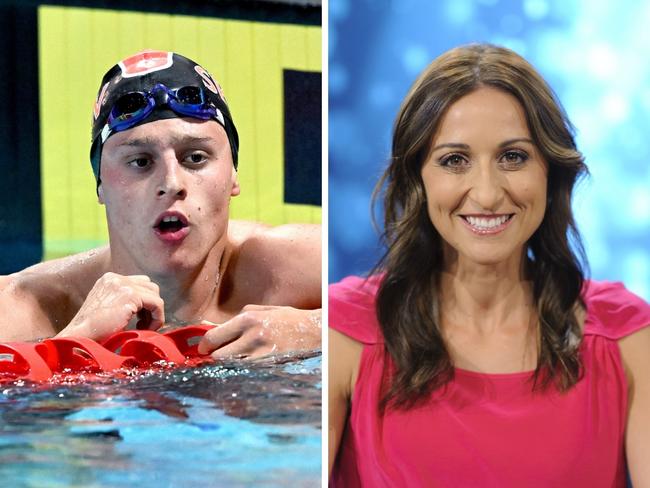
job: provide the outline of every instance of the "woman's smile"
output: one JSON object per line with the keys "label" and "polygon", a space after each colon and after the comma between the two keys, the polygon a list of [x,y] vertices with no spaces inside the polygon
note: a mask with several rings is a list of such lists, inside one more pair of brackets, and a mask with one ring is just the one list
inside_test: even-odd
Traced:
{"label": "woman's smile", "polygon": [[514,96],[495,88],[481,87],[455,101],[444,114],[432,142],[432,150],[422,167],[421,174],[427,198],[428,213],[434,227],[465,264],[493,265],[508,262],[517,270],[528,241],[541,224],[546,210],[547,176],[547,164],[532,139],[523,107]]}
{"label": "woman's smile", "polygon": [[492,215],[488,214],[478,215],[459,215],[462,221],[472,233],[479,235],[495,235],[500,233],[507,229],[515,214]]}

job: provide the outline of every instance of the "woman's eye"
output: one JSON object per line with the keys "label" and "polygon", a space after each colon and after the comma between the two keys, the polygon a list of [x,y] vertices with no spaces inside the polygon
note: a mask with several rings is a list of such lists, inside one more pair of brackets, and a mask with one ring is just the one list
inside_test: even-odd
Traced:
{"label": "woman's eye", "polygon": [[468,163],[467,159],[463,156],[459,154],[451,154],[440,159],[440,166],[447,167],[451,169],[459,169],[467,165]]}
{"label": "woman's eye", "polygon": [[207,158],[205,154],[201,152],[194,152],[196,153],[192,153],[185,158],[185,162],[192,165],[196,165],[201,164],[207,161]]}
{"label": "woman's eye", "polygon": [[136,158],[132,160],[131,160],[127,163],[130,167],[131,166],[139,168],[145,168],[149,166],[150,162],[150,160],[146,158]]}
{"label": "woman's eye", "polygon": [[527,161],[528,155],[521,151],[507,151],[502,155],[502,160],[506,165],[511,166],[515,166],[520,165]]}

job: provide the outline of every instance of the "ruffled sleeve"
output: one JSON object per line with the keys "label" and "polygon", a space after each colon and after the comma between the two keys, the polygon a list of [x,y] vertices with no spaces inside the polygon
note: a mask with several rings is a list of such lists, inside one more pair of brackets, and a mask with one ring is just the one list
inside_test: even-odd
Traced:
{"label": "ruffled sleeve", "polygon": [[584,299],[587,306],[587,314],[584,333],[603,336],[615,340],[620,339],[650,325],[650,306],[641,298],[626,289],[621,282],[604,282],[588,281],[585,286]]}
{"label": "ruffled sleeve", "polygon": [[375,344],[383,342],[375,310],[375,299],[380,281],[380,276],[372,276],[367,279],[355,276],[350,276],[337,283],[329,286],[328,311],[328,317],[329,327],[363,344]]}

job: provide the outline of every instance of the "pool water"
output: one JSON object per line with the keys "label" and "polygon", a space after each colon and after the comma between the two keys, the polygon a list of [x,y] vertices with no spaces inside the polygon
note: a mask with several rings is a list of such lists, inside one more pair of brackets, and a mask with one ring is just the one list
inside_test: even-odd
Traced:
{"label": "pool water", "polygon": [[261,361],[235,362],[164,371],[151,371],[126,379],[105,378],[73,385],[28,385],[20,382],[0,386],[0,478],[6,487],[195,487],[320,487],[321,466],[321,356],[316,353]]}

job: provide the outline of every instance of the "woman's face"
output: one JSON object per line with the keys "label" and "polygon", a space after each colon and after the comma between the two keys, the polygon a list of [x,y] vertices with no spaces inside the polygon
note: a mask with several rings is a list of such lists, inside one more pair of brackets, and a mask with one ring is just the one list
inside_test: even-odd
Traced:
{"label": "woman's face", "polygon": [[433,139],[432,149],[421,171],[427,199],[428,213],[433,224],[448,245],[445,250],[446,266],[458,262],[491,265],[507,262],[519,265],[524,255],[526,243],[542,222],[546,206],[547,182],[547,165],[532,140],[522,105],[511,95],[495,88],[481,87],[453,103],[443,117],[438,130]]}

